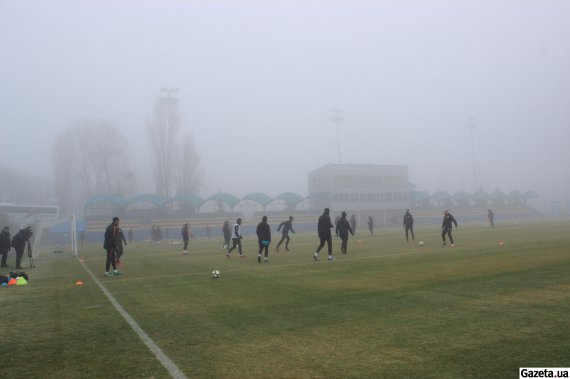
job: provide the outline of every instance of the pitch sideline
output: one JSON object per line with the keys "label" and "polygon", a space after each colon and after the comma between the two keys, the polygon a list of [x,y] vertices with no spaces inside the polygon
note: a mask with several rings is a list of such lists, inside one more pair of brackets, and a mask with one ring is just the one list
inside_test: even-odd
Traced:
{"label": "pitch sideline", "polygon": [[142,329],[138,324],[119,303],[114,297],[103,285],[81,259],[77,258],[79,262],[113,305],[115,308],[128,324],[159,361],[166,369],[173,378],[180,379],[187,379],[186,375],[179,369],[176,365],[160,348]]}

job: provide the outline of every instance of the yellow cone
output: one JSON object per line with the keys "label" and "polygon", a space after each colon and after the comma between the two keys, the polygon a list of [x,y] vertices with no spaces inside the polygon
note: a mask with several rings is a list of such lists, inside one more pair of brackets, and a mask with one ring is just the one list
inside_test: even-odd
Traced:
{"label": "yellow cone", "polygon": [[26,285],[28,284],[27,280],[23,277],[19,277],[18,276],[16,285]]}

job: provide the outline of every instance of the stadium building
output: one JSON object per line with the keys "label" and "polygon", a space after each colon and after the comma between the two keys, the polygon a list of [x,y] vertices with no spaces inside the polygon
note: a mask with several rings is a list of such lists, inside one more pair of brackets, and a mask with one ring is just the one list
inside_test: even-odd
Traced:
{"label": "stadium building", "polygon": [[404,210],[410,207],[410,201],[408,175],[408,167],[399,165],[333,164],[329,164],[308,173],[310,208],[316,211],[329,207],[333,216],[345,210],[349,216],[354,213],[361,226],[368,221],[368,216],[372,216],[377,226],[393,225],[398,223]]}

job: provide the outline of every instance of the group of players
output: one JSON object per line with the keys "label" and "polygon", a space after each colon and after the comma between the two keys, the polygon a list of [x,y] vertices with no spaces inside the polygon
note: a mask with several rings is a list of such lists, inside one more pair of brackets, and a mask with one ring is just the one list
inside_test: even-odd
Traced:
{"label": "group of players", "polygon": [[[318,232],[319,244],[313,256],[314,261],[318,261],[320,252],[326,244],[328,252],[328,261],[336,260],[332,254],[332,229],[335,228],[336,235],[341,239],[341,254],[347,254],[349,233],[354,237],[354,227],[347,218],[347,214],[343,211],[340,217],[335,222],[335,227],[331,221],[329,208],[325,208],[323,214],[319,217],[317,226]],[[118,254],[122,254],[122,243],[126,241],[119,226],[119,217],[114,217],[111,224],[107,226],[104,238],[104,248],[108,254],[105,267],[105,277],[111,276],[109,269],[113,266],[113,275],[121,275],[117,268]],[[242,238],[241,229],[242,219],[239,217],[231,230],[228,221],[223,224],[224,242],[223,248],[227,250],[225,254],[228,259],[232,253],[236,248],[240,258],[245,258],[242,248]],[[271,230],[267,220],[267,216],[263,216],[261,222],[257,225],[256,232],[259,248],[257,258],[259,263],[268,261],[269,246],[271,242]],[[442,225],[442,235],[443,246],[447,246],[446,237],[448,237],[453,248],[454,244],[452,233],[453,223],[457,227],[457,222],[448,210],[445,210]],[[278,226],[277,231],[282,231],[282,236],[276,247],[277,252],[284,241],[285,248],[288,252],[290,239],[289,232],[294,233],[293,224],[294,219],[291,215],[288,220],[284,221]],[[403,226],[405,230],[406,239],[409,243],[409,235],[415,240],[413,226],[414,220],[408,208],[403,218]],[[184,246],[183,254],[188,255],[189,225],[185,224],[181,230]]]}
{"label": "group of players", "polygon": [[[354,236],[354,228],[347,218],[347,214],[343,211],[340,218],[335,221],[334,227],[331,221],[329,208],[325,208],[322,215],[319,217],[317,228],[320,242],[313,256],[315,261],[319,261],[320,251],[327,244],[328,256],[328,261],[336,260],[332,254],[332,229],[336,226],[335,230],[336,234],[341,240],[341,254],[348,254],[348,242],[349,234]],[[259,248],[257,257],[259,263],[268,261],[268,256],[269,246],[271,242],[271,231],[267,221],[267,216],[263,216],[261,221],[257,226],[256,232],[258,239]],[[232,252],[237,248],[240,258],[244,258],[241,241],[243,237],[240,230],[242,219],[238,218],[231,233],[226,233],[226,224],[224,224],[224,231],[225,239],[224,248],[227,248],[226,257],[230,258]],[[448,237],[452,247],[454,246],[454,242],[452,234],[453,225],[458,226],[457,221],[449,211],[445,209],[442,225],[442,236],[443,246],[447,246],[446,236]],[[293,217],[290,216],[288,220],[281,223],[276,231],[282,231],[282,237],[276,247],[277,252],[281,244],[286,241],[285,247],[288,252],[289,250],[288,246],[290,241],[289,232],[295,233],[292,227]],[[403,226],[405,230],[406,239],[409,243],[409,234],[415,240],[413,228],[413,217],[408,208],[403,219]],[[231,238],[232,245],[230,248],[230,239]]]}

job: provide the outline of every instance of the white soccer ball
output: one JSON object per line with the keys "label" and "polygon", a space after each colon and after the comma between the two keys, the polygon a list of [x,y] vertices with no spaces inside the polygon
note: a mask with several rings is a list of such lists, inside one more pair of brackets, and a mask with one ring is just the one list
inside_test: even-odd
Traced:
{"label": "white soccer ball", "polygon": [[211,274],[213,279],[217,279],[221,278],[221,272],[219,270],[215,270],[211,272],[213,273]]}
{"label": "white soccer ball", "polygon": [[424,242],[422,241],[421,241],[418,243],[420,247],[423,247],[424,246]]}

